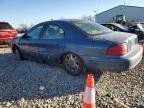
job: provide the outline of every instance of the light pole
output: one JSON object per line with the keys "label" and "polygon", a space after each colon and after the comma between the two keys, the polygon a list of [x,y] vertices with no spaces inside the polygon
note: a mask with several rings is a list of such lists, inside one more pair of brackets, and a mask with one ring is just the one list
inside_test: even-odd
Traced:
{"label": "light pole", "polygon": [[96,17],[97,11],[94,11],[94,20],[96,23]]}

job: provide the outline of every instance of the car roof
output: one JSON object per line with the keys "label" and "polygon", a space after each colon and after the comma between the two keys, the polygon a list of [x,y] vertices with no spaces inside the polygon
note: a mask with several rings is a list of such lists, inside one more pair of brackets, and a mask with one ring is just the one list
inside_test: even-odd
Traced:
{"label": "car roof", "polygon": [[76,19],[59,19],[57,20],[53,20],[42,22],[42,23],[55,22],[68,22],[69,23],[73,21],[87,21],[89,20]]}

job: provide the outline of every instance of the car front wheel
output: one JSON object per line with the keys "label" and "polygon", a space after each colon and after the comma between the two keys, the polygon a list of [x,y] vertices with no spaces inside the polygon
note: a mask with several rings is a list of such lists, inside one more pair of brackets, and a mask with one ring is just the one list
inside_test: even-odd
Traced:
{"label": "car front wheel", "polygon": [[81,74],[85,69],[85,67],[83,61],[82,62],[81,58],[74,54],[70,53],[68,54],[66,54],[63,58],[63,63],[68,73],[70,73],[72,75],[77,76]]}

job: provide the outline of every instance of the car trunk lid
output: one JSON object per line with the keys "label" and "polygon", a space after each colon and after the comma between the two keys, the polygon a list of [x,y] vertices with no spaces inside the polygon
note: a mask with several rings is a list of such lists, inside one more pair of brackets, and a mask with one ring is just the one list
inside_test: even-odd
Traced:
{"label": "car trunk lid", "polygon": [[105,53],[107,49],[112,46],[115,45],[123,43],[126,43],[127,44],[128,52],[132,50],[135,46],[137,43],[138,45],[138,40],[136,35],[134,34],[127,33],[117,32],[110,32],[112,33],[103,34],[95,36],[92,37],[95,43],[97,41],[95,40],[100,40],[106,42],[104,43],[108,43],[107,44],[106,48],[105,46],[104,49],[103,49]]}

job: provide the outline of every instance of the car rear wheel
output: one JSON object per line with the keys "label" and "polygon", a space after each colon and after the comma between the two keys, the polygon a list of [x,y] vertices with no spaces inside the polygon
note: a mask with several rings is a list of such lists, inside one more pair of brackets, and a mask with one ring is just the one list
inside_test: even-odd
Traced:
{"label": "car rear wheel", "polygon": [[16,59],[21,60],[25,59],[23,58],[18,47],[15,47],[14,49],[14,53],[16,57]]}
{"label": "car rear wheel", "polygon": [[85,67],[83,61],[82,62],[81,58],[74,54],[70,53],[68,54],[66,54],[63,58],[63,63],[65,67],[65,68],[69,74],[70,73],[72,75],[77,76],[81,74],[85,69]]}

